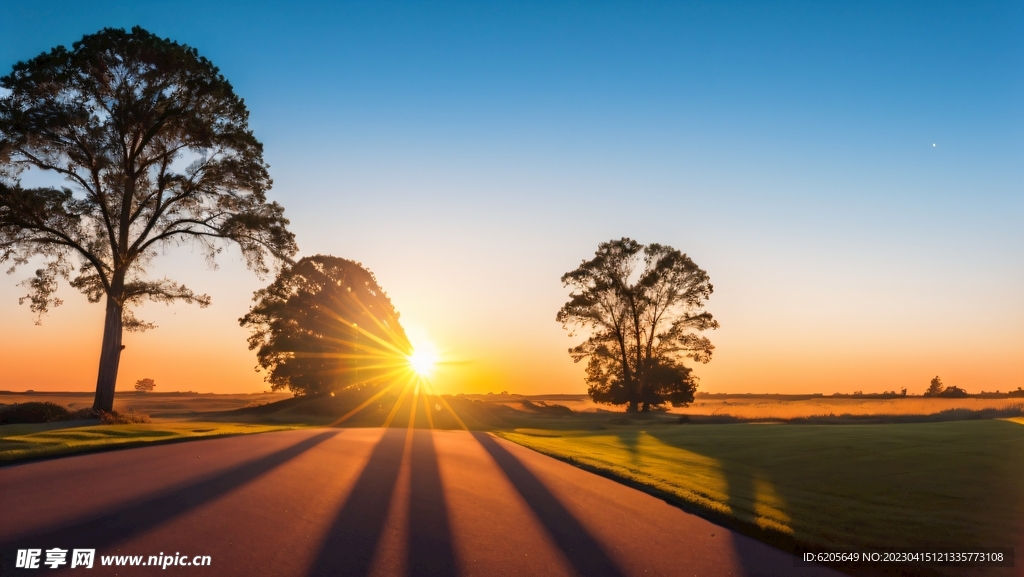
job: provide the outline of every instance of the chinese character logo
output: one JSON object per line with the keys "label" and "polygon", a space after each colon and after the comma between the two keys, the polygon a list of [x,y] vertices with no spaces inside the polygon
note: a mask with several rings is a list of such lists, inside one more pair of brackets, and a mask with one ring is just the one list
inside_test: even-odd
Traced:
{"label": "chinese character logo", "polygon": [[95,549],[74,549],[73,551],[71,563],[71,569],[82,565],[86,568],[92,568],[95,556]]}
{"label": "chinese character logo", "polygon": [[16,568],[29,568],[33,569],[39,567],[41,553],[41,549],[20,549],[17,551],[16,564]]}

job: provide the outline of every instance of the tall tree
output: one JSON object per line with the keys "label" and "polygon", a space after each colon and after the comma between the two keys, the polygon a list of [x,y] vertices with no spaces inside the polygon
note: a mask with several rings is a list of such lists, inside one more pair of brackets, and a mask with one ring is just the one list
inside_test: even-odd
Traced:
{"label": "tall tree", "polygon": [[299,396],[316,396],[352,387],[371,386],[408,371],[412,347],[399,321],[399,315],[371,272],[354,261],[326,255],[316,255],[303,258],[280,272],[274,282],[254,295],[255,303],[250,312],[239,320],[241,326],[250,328],[249,348],[257,351],[258,365],[268,371],[267,380],[275,391],[287,388]]}
{"label": "tall tree", "polygon": [[[144,330],[153,326],[134,317],[131,308],[147,300],[162,302],[182,301],[207,306],[211,300],[170,279],[148,279],[145,269],[162,248],[188,243],[203,250],[211,263],[227,241],[238,246],[251,269],[262,275],[280,259],[289,259],[297,250],[281,206],[266,199],[271,183],[261,146],[249,128],[247,108],[218,69],[193,48],[160,38],[138,27],[131,30],[106,29],[75,42],[70,50],[62,46],[17,65],[0,82],[7,94],[0,97],[0,262],[12,261],[11,270],[37,256],[44,264],[27,283],[31,310],[41,316],[62,301],[54,297],[58,278],[65,278],[92,302],[107,302],[94,409],[111,411],[124,330]],[[23,188],[19,176],[27,169],[63,176],[67,186]]]}
{"label": "tall tree", "polygon": [[939,376],[935,376],[930,382],[929,386],[923,395],[924,396],[939,396],[943,393],[946,388],[943,384]]}
{"label": "tall tree", "polygon": [[700,331],[718,328],[719,324],[703,308],[713,291],[708,275],[684,254],[673,248],[659,244],[641,245],[628,237],[599,244],[595,257],[562,277],[563,285],[572,289],[571,297],[555,317],[574,336],[577,329],[587,331],[588,339],[568,351],[575,362],[588,359],[586,379],[590,396],[597,402],[628,405],[628,411],[644,410],[669,402],[675,406],[691,402],[698,381],[683,361],[686,357],[702,363],[709,363],[714,346],[707,338],[699,335]]}

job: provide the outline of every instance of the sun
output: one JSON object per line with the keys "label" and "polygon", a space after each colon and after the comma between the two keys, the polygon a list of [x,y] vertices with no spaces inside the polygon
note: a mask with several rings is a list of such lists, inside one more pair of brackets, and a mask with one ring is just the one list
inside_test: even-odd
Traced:
{"label": "sun", "polygon": [[438,361],[438,357],[435,351],[430,347],[422,346],[414,350],[412,354],[407,357],[408,363],[415,373],[422,377],[430,377]]}

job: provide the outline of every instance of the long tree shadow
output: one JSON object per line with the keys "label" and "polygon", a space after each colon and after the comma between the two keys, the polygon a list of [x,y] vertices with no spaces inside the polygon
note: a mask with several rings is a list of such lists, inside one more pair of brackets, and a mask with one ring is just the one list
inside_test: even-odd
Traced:
{"label": "long tree shadow", "polygon": [[[753,458],[741,448],[757,441],[759,429],[746,429],[751,435],[726,436],[714,442],[696,436],[692,438],[679,432],[694,429],[652,428],[646,432],[660,443],[712,459],[718,463],[718,470],[724,482],[725,503],[732,513],[728,516],[703,511],[674,500],[668,501],[736,532],[730,534],[734,553],[745,577],[778,577],[791,575],[837,577],[843,575],[836,570],[818,565],[794,566],[790,558],[773,554],[772,547],[791,552],[797,549],[792,534],[763,525],[769,518],[767,505],[779,508],[772,521],[800,530],[799,518],[787,519],[793,512],[786,507],[787,499],[770,503],[766,489],[779,493],[779,497],[785,497],[785,484],[780,485],[772,482],[771,471],[780,472],[779,468],[768,468],[778,457],[757,455]],[[800,476],[800,471],[793,471],[793,476]],[[778,518],[780,512],[785,519]],[[766,508],[759,511],[759,505]]]}
{"label": "long tree shadow", "polygon": [[[791,566],[781,567],[769,566],[765,559],[765,549],[760,543],[745,538],[741,535],[734,535],[732,539],[736,558],[744,570],[746,577],[779,576],[799,574],[796,568]],[[755,488],[751,477],[736,473],[732,467],[722,467],[722,472],[725,479],[728,496],[727,504],[733,512],[743,514],[745,518],[753,519],[756,514],[754,504],[757,499]],[[772,545],[782,545],[774,541]],[[801,573],[807,573],[806,569]]]}
{"label": "long tree shadow", "polygon": [[473,436],[490,455],[529,506],[579,575],[619,577],[625,574],[607,554],[602,547],[590,533],[562,504],[533,473],[528,470],[520,461],[486,433],[474,432]]}
{"label": "long tree shadow", "polygon": [[[0,543],[0,550],[11,550],[30,545],[44,544],[48,547],[105,549],[131,538],[216,499],[260,477],[339,433],[334,431],[319,434],[265,456],[240,464],[201,480],[172,487],[146,498],[132,500],[104,513],[86,516],[57,527],[45,528],[14,536],[6,542]],[[1,573],[7,574],[9,557],[5,555]]]}
{"label": "long tree shadow", "polygon": [[423,577],[432,576],[453,576],[459,574],[451,541],[451,534],[446,501],[431,430],[417,430],[413,433],[411,461],[411,476],[407,572],[409,576]]}
{"label": "long tree shadow", "polygon": [[404,451],[405,431],[397,429],[386,429],[370,456],[366,465],[328,532],[319,552],[308,573],[312,577],[344,576],[361,577],[368,575],[386,522],[402,461]]}
{"label": "long tree shadow", "polygon": [[[747,577],[762,577],[792,575],[810,575],[819,573],[820,568],[802,567],[795,567],[787,560],[780,565],[779,558],[770,554],[771,550],[755,539],[740,535],[732,535],[733,550],[742,570],[741,574]],[[755,479],[748,471],[737,470],[743,467],[737,464],[723,463],[718,458],[707,455],[699,455],[720,462],[719,472],[724,485],[722,489],[725,497],[724,504],[729,507],[733,515],[753,524],[756,516],[759,497]],[[651,431],[650,437],[657,442],[668,444],[684,450],[689,450],[675,439],[675,444],[663,440],[658,434],[661,429],[657,425],[640,430],[627,430],[619,432],[616,436],[628,454],[632,464],[639,467],[643,466],[642,457],[644,450],[640,439]],[[779,542],[778,537],[763,530],[758,535],[762,540],[777,546],[787,547],[788,542]],[[728,521],[728,517],[717,515],[709,515],[705,511],[700,513],[706,518],[714,522]],[[684,507],[692,512],[697,512],[692,508]]]}

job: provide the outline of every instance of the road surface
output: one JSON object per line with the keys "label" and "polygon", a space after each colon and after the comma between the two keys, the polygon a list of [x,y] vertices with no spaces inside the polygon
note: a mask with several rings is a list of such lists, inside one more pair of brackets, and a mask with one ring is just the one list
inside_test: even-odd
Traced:
{"label": "road surface", "polygon": [[[822,567],[794,567],[792,556],[677,509],[656,498],[483,433],[396,429],[306,429],[108,452],[0,468],[0,575],[80,575],[329,576],[452,575],[485,577],[534,575],[595,576],[840,575]],[[17,549],[40,549],[40,569],[15,569]],[[74,549],[96,549],[93,569],[69,568]],[[55,570],[45,565],[48,549],[67,550],[66,563]],[[101,566],[103,557],[116,557],[126,564],[136,557],[143,566]],[[152,555],[155,563],[184,562],[210,565],[147,566]]]}

